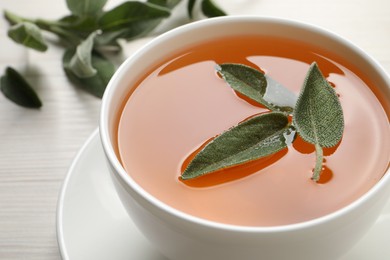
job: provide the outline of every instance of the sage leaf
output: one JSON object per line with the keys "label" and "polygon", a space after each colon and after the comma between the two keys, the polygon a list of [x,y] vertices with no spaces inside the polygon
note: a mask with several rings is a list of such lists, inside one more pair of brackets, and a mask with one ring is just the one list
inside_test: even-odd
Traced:
{"label": "sage leaf", "polygon": [[103,95],[105,90],[108,83],[115,71],[115,66],[107,59],[96,51],[92,52],[91,60],[92,66],[96,69],[96,73],[94,76],[87,78],[80,78],[75,75],[70,67],[70,62],[76,51],[74,48],[68,50],[64,53],[63,60],[63,67],[66,74],[71,81],[82,89],[88,92],[97,97],[101,98]]}
{"label": "sage leaf", "polygon": [[75,53],[71,60],[70,59],[69,67],[76,76],[80,78],[88,78],[94,76],[96,73],[96,69],[92,66],[91,59],[92,52],[93,48],[94,40],[96,33],[91,33],[90,36],[79,45],[78,45]]}
{"label": "sage leaf", "polygon": [[169,9],[173,9],[177,4],[181,2],[181,0],[149,0],[146,2],[153,4],[169,8]]}
{"label": "sage leaf", "polygon": [[102,9],[106,3],[108,1],[106,0],[66,0],[67,6],[68,8],[72,13],[73,14],[77,16],[93,16],[97,14],[102,11]]}
{"label": "sage leaf", "polygon": [[144,24],[149,22],[155,20],[161,21],[162,18],[168,17],[170,13],[169,9],[154,4],[139,2],[133,2],[129,1],[122,4],[103,14],[98,21],[99,25],[103,32],[110,31],[114,31],[123,30],[127,28],[130,28],[135,31],[140,31],[139,26],[142,30]]}
{"label": "sage leaf", "polygon": [[193,14],[194,5],[195,7],[196,0],[188,0],[187,9],[188,15],[191,19],[193,17],[192,12]]}
{"label": "sage leaf", "polygon": [[7,21],[12,25],[13,25],[24,22],[27,20],[23,18],[22,18],[19,16],[13,13],[8,11],[9,10],[4,10],[4,16]]}
{"label": "sage leaf", "polygon": [[78,35],[83,37],[87,37],[91,32],[98,30],[98,25],[96,16],[90,17],[92,16],[84,16],[82,17],[74,15],[70,15],[62,18],[54,23],[54,25],[62,28],[77,34]]}
{"label": "sage leaf", "polygon": [[259,158],[275,153],[287,147],[291,141],[291,135],[295,135],[290,127],[288,118],[285,114],[277,112],[258,115],[246,120],[216,137],[211,141],[197,154],[184,171],[181,177],[184,180],[198,177],[218,170],[252,161]]}
{"label": "sage leaf", "polygon": [[201,6],[202,12],[208,17],[212,17],[225,16],[226,14],[223,10],[218,7],[212,0],[203,0]]}
{"label": "sage leaf", "polygon": [[256,101],[271,110],[292,113],[296,100],[295,94],[270,77],[264,74],[260,71],[248,66],[240,64],[227,63],[225,64],[220,64],[217,68],[217,70],[222,77],[233,89],[252,100]]}
{"label": "sage leaf", "polygon": [[46,51],[48,47],[43,38],[40,30],[39,27],[32,23],[28,22],[22,22],[12,26],[8,31],[8,36],[16,42],[22,44],[27,47],[34,49],[41,52]]}
{"label": "sage leaf", "polygon": [[105,31],[101,34],[97,35],[95,43],[99,46],[108,45],[115,45],[118,39],[123,39],[129,41],[141,37],[145,35],[154,29],[161,21],[161,19],[152,20],[149,20],[134,24],[134,26],[125,26],[125,28],[114,31]]}
{"label": "sage leaf", "polygon": [[0,89],[4,96],[15,103],[21,106],[31,108],[39,108],[42,106],[42,102],[34,90],[26,80],[14,69],[10,67],[6,67],[5,74],[0,79]]}
{"label": "sage leaf", "polygon": [[304,82],[294,110],[293,119],[294,124],[301,137],[307,142],[314,144],[316,148],[316,165],[312,179],[318,181],[321,173],[323,157],[322,152],[322,148],[335,146],[341,140],[344,129],[344,121],[342,108],[337,95],[335,91],[322,74],[317,64],[313,62],[309,69]]}

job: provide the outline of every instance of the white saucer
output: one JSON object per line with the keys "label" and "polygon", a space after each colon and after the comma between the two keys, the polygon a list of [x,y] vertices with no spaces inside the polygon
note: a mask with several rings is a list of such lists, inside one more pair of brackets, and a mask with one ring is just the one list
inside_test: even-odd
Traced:
{"label": "white saucer", "polygon": [[[109,259],[122,260],[168,260],[152,248],[148,242],[137,229],[123,208],[115,191],[106,166],[104,156],[97,129],[89,138],[76,156],[64,182],[58,204],[57,215],[57,235],[60,250],[63,260],[105,260]],[[390,247],[388,243],[390,239],[390,203],[388,203],[382,214],[368,234],[344,257],[339,260],[379,260],[390,259]]]}
{"label": "white saucer", "polygon": [[57,209],[57,236],[61,255],[64,260],[131,260],[168,260],[153,249],[136,228],[122,206],[118,198],[106,167],[104,156],[97,129],[89,138],[79,152],[72,164],[63,185]]}

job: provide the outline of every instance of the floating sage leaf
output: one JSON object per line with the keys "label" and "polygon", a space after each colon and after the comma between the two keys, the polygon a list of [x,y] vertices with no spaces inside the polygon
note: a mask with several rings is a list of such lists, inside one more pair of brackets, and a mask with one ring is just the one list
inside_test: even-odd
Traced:
{"label": "floating sage leaf", "polygon": [[92,66],[96,69],[96,73],[94,76],[87,78],[80,78],[75,75],[70,67],[70,62],[76,51],[75,49],[69,49],[64,53],[63,60],[63,67],[69,79],[82,89],[100,98],[103,96],[106,87],[108,83],[115,71],[115,66],[108,60],[103,56],[97,52],[93,51],[92,53],[91,60]]}
{"label": "floating sage leaf", "polygon": [[224,16],[227,14],[219,8],[212,0],[203,0],[202,3],[201,7],[203,14],[204,14],[208,17],[213,17]]}
{"label": "floating sage leaf", "polygon": [[295,104],[296,100],[295,94],[268,76],[265,75],[260,71],[248,66],[240,64],[226,63],[228,64],[220,64],[216,69],[226,82],[235,90],[245,96],[263,105],[271,110],[281,111],[291,113]]}
{"label": "floating sage leaf", "polygon": [[97,14],[102,11],[102,9],[106,3],[108,1],[106,0],[66,0],[67,5],[69,10],[75,15],[80,16],[93,16]]}
{"label": "floating sage leaf", "polygon": [[8,36],[16,42],[22,44],[27,47],[32,48],[39,51],[46,51],[48,47],[43,38],[40,30],[39,27],[32,23],[28,22],[22,22],[12,26],[8,31]]}
{"label": "floating sage leaf", "polygon": [[118,6],[107,12],[101,16],[98,22],[100,27],[104,31],[115,31],[122,30],[127,28],[131,28],[133,30],[139,31],[138,27],[143,27],[143,24],[151,21],[152,20],[158,20],[158,21],[171,15],[169,9],[154,4],[139,2],[132,2],[128,1]]}
{"label": "floating sage leaf", "polygon": [[91,33],[90,36],[79,45],[77,47],[76,51],[74,55],[70,61],[69,66],[70,69],[77,77],[82,78],[88,78],[93,76],[96,74],[96,70],[92,65],[91,59],[94,40],[96,33]]}
{"label": "floating sage leaf", "polygon": [[198,177],[218,170],[252,161],[259,158],[275,153],[287,147],[290,140],[292,139],[287,137],[292,134],[288,118],[285,114],[277,112],[273,112],[265,114],[255,116],[233,127],[215,138],[210,142],[197,154],[184,171],[181,177],[184,180]]}
{"label": "floating sage leaf", "polygon": [[316,149],[316,164],[312,178],[314,181],[318,181],[321,173],[323,157],[322,152],[322,148],[335,146],[341,139],[343,134],[344,126],[343,111],[337,95],[335,91],[326,80],[315,62],[310,67],[306,77],[295,107],[293,117],[293,121],[301,137],[306,141],[315,145]]}
{"label": "floating sage leaf", "polygon": [[0,79],[0,89],[5,96],[12,101],[17,104],[24,107],[33,108],[39,108],[42,106],[42,102],[34,90],[26,80],[14,69],[10,67],[6,67],[5,74]]}

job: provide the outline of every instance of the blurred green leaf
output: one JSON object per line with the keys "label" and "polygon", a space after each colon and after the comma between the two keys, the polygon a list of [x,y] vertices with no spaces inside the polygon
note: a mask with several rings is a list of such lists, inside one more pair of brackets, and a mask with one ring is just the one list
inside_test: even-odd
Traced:
{"label": "blurred green leaf", "polygon": [[21,106],[31,108],[39,108],[42,106],[42,102],[34,90],[26,80],[14,69],[10,67],[6,67],[5,74],[0,79],[0,90],[8,99]]}
{"label": "blurred green leaf", "polygon": [[48,47],[43,38],[40,30],[39,27],[32,23],[28,22],[23,22],[16,24],[11,27],[8,32],[8,36],[16,42],[21,44],[27,47],[40,51],[46,51]]}
{"label": "blurred green leaf", "polygon": [[128,41],[137,38],[141,37],[146,35],[156,27],[161,21],[162,20],[148,20],[150,21],[145,21],[138,23],[130,24],[124,28],[114,31],[108,31],[104,32],[96,37],[96,41],[97,45],[101,46],[104,45],[110,45],[115,42],[119,39],[124,39]]}
{"label": "blurred green leaf", "polygon": [[259,70],[257,70],[249,66],[241,64],[226,63],[224,64],[218,64],[217,71],[228,84],[232,88],[246,97],[263,105],[271,110],[290,113],[292,112],[296,102],[296,97],[294,93],[270,77]]}
{"label": "blurred green leaf", "polygon": [[[171,10],[183,0],[157,0],[135,1],[126,1],[107,11],[102,10],[108,0],[65,0],[71,14],[57,20],[35,19],[25,18],[4,10],[4,17],[12,26],[9,31],[9,37],[15,41],[31,48],[44,52],[48,47],[42,36],[41,31],[50,32],[59,37],[61,46],[74,51],[66,51],[64,58],[64,68],[68,76],[91,93],[100,97],[104,91],[106,85],[114,70],[112,64],[96,51],[117,51],[121,50],[120,39],[129,41],[146,35],[152,31],[160,24],[162,20],[170,16]],[[191,13],[196,0],[189,0],[189,6]]]}
{"label": "blurred green leaf", "polygon": [[149,0],[146,2],[153,4],[155,4],[161,6],[166,7],[170,9],[174,8],[177,4],[181,2],[181,0]]}
{"label": "blurred green leaf", "polygon": [[187,10],[188,14],[188,15],[191,19],[193,17],[192,12],[193,14],[193,10],[196,0],[188,0]]}
{"label": "blurred green leaf", "polygon": [[55,25],[68,30],[78,33],[79,35],[83,35],[87,34],[88,35],[92,32],[98,30],[97,17],[95,16],[93,17],[89,16],[81,17],[73,15],[69,15],[62,18],[55,23]]}
{"label": "blurred green leaf", "polygon": [[108,83],[115,71],[115,66],[108,60],[103,56],[97,52],[93,51],[92,53],[91,60],[92,66],[96,69],[96,73],[94,76],[87,78],[80,78],[76,76],[73,72],[70,67],[70,63],[72,58],[76,53],[76,49],[69,49],[64,53],[63,60],[63,67],[69,79],[78,86],[84,90],[100,98],[103,96],[106,87]]}
{"label": "blurred green leaf", "polygon": [[167,9],[153,4],[138,2],[131,2],[129,1],[122,4],[107,12],[101,16],[98,22],[100,27],[103,32],[112,31],[123,31],[130,27],[132,31],[141,31],[145,27],[145,23],[149,28],[151,21],[159,21],[163,18],[170,16],[170,11]]}
{"label": "blurred green leaf", "polygon": [[79,45],[77,46],[75,54],[74,54],[69,63],[69,67],[71,70],[77,77],[82,78],[87,78],[91,77],[95,75],[97,71],[96,70],[92,65],[91,57],[93,48],[94,40],[96,33],[91,33],[90,36]]}
{"label": "blurred green leaf", "polygon": [[318,182],[322,170],[323,156],[323,147],[333,147],[342,139],[344,128],[344,122],[343,111],[338,97],[336,92],[323,75],[318,66],[314,61],[310,67],[306,77],[296,104],[293,116],[293,121],[300,135],[305,141],[315,145],[316,151],[316,164],[314,170],[312,179]]}
{"label": "blurred green leaf", "polygon": [[218,7],[212,0],[203,0],[201,5],[202,11],[207,17],[212,17],[225,16],[226,14],[223,10]]}
{"label": "blurred green leaf", "polygon": [[107,1],[108,0],[66,0],[67,5],[72,14],[79,16],[94,16],[100,12],[101,12],[103,8]]}
{"label": "blurred green leaf", "polygon": [[4,16],[8,22],[12,25],[13,25],[24,22],[25,21],[27,20],[25,19],[24,19],[13,13],[6,10],[4,12]]}

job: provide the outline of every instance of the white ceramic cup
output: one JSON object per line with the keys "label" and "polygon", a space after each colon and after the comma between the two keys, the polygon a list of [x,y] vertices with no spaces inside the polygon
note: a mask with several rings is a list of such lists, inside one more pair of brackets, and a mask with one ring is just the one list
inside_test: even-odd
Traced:
{"label": "white ceramic cup", "polygon": [[228,225],[209,221],[186,214],[165,204],[145,191],[125,172],[114,151],[113,147],[116,130],[115,120],[130,89],[156,62],[170,56],[183,47],[219,37],[251,34],[258,35],[281,36],[305,41],[311,44],[318,45],[348,60],[369,74],[373,82],[387,103],[382,105],[389,111],[390,91],[390,79],[381,66],[360,49],[344,39],[323,29],[310,25],[284,19],[246,16],[242,17],[232,16],[199,21],[170,31],[156,38],[125,61],[112,78],[105,93],[102,104],[100,130],[102,143],[117,192],[133,221],[154,246],[170,259],[177,260],[260,260],[282,260],[286,259],[303,260],[336,259],[348,251],[367,231],[379,215],[390,193],[390,176],[389,172],[369,191],[353,203],[331,214],[309,221],[291,225],[270,227],[248,227]]}

